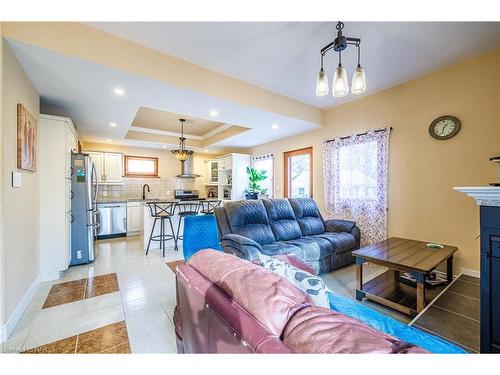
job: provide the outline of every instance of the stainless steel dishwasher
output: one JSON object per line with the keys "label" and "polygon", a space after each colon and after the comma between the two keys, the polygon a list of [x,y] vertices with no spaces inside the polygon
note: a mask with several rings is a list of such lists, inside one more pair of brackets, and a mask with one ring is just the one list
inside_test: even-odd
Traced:
{"label": "stainless steel dishwasher", "polygon": [[126,203],[98,203],[97,208],[98,212],[97,219],[98,226],[96,235],[98,239],[126,236],[127,230],[127,207]]}

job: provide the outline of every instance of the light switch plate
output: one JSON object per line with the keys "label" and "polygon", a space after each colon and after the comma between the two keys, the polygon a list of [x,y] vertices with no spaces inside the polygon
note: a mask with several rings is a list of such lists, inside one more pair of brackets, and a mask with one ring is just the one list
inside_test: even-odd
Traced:
{"label": "light switch plate", "polygon": [[22,186],[22,173],[13,171],[12,174],[12,187],[15,188],[21,188]]}

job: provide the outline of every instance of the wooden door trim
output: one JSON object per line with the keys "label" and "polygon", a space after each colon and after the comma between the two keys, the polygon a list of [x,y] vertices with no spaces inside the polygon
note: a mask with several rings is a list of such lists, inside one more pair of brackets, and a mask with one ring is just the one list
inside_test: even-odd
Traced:
{"label": "wooden door trim", "polygon": [[290,183],[289,178],[289,165],[288,161],[290,156],[304,155],[308,154],[310,158],[310,169],[309,173],[310,183],[310,189],[309,194],[312,199],[313,195],[313,146],[303,148],[284,152],[283,154],[284,160],[284,197],[287,198],[289,197],[289,187]]}

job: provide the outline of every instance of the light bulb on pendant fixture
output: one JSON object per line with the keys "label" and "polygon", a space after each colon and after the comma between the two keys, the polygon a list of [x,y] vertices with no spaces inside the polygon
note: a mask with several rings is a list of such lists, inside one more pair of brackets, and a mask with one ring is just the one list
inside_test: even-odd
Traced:
{"label": "light bulb on pendant fixture", "polygon": [[[346,96],[351,91],[353,95],[358,95],[366,92],[366,80],[365,71],[360,62],[360,49],[361,39],[356,37],[343,36],[344,22],[338,21],[335,27],[336,31],[336,38],[325,46],[320,50],[321,58],[321,68],[316,78],[316,96],[321,97],[326,96],[330,90],[328,78],[323,69],[323,60],[326,53],[330,51],[335,51],[338,55],[338,66],[334,69],[333,76],[333,80],[331,90],[333,97],[340,98]],[[354,46],[357,48],[358,60],[357,68],[355,70],[351,82],[345,69],[342,64],[342,52],[350,46]],[[348,85],[352,83],[351,88]]]}
{"label": "light bulb on pendant fixture", "polygon": [[347,73],[345,69],[341,63],[341,52],[339,52],[339,63],[338,67],[334,70],[333,82],[332,93],[334,97],[342,97],[347,95],[349,91],[349,86],[348,82]]}
{"label": "light bulb on pendant fixture", "polygon": [[366,79],[364,70],[365,69],[360,66],[358,66],[353,75],[352,86],[351,91],[353,95],[358,95],[364,93],[366,90]]}
{"label": "light bulb on pendant fixture", "polygon": [[364,93],[366,90],[366,78],[364,69],[360,64],[360,57],[359,44],[358,47],[358,64],[356,70],[355,70],[353,75],[351,91],[353,95],[358,95]]}
{"label": "light bulb on pendant fixture", "polygon": [[329,85],[328,78],[326,74],[323,69],[323,54],[321,57],[321,69],[317,76],[316,85],[316,96],[320,97],[328,95],[329,91]]}

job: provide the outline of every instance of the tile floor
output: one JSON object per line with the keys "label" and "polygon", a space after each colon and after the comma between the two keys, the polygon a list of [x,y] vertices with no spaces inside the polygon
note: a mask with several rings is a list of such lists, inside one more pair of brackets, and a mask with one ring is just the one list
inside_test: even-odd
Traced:
{"label": "tile floor", "polygon": [[465,275],[461,275],[455,280],[451,286],[424,311],[412,324],[414,326],[442,337],[460,346],[468,352],[479,353],[480,347],[480,279]]}
{"label": "tile floor", "polygon": [[[165,259],[161,255],[161,250],[151,250],[148,256],[144,255],[142,237],[137,236],[97,242],[97,256],[94,263],[73,267],[66,271],[60,280],[42,283],[38,290],[34,299],[22,317],[8,341],[2,345],[2,352],[13,353],[27,351],[48,352],[60,350],[66,352],[95,352],[176,353],[176,346],[173,322],[173,311],[175,304],[175,267],[182,258],[182,250],[175,252],[172,247],[167,250]],[[322,276],[326,284],[335,293],[354,298],[355,282],[355,270],[353,265]],[[105,339],[107,330],[113,330],[117,326],[123,327],[125,334],[122,341],[109,343]],[[387,314],[407,323],[409,319],[403,315],[370,302],[363,302]],[[82,346],[81,337],[101,337],[102,344],[98,346]],[[377,275],[385,269],[374,267],[366,267],[366,279]],[[105,284],[116,277],[109,274],[116,274],[117,285],[105,287],[95,280],[102,280]],[[72,296],[62,298],[65,303],[57,304],[69,284]]]}
{"label": "tile floor", "polygon": [[[68,352],[103,352],[107,351],[127,352],[126,336],[132,353],[176,353],[175,333],[173,323],[173,310],[175,303],[175,274],[165,263],[182,259],[182,251],[174,252],[173,248],[169,248],[164,259],[159,250],[151,250],[148,256],[144,255],[141,236],[97,241],[97,258],[92,264],[72,267],[66,271],[60,280],[42,283],[33,300],[25,312],[8,341],[2,344],[2,352],[7,353],[16,353],[37,348],[38,352],[60,350]],[[66,303],[57,304],[62,299],[48,296],[61,296],[60,292],[64,290],[63,283],[72,282],[72,297],[67,297]],[[121,342],[106,342],[105,338],[117,335],[105,333],[121,326]],[[103,342],[97,348],[84,343],[87,336],[94,342]],[[113,276],[101,276],[115,273],[118,286],[113,287]],[[104,286],[95,280],[105,279]]]}

